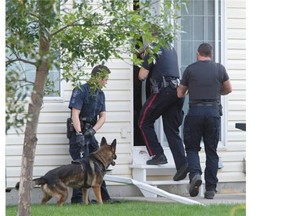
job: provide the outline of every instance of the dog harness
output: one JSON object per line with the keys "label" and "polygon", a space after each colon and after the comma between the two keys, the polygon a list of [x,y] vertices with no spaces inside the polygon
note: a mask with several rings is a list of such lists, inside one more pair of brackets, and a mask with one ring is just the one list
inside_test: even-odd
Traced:
{"label": "dog harness", "polygon": [[[102,179],[106,173],[106,169],[104,165],[99,159],[94,158],[90,157],[92,158],[86,157],[88,158],[84,158],[75,160],[72,161],[72,164],[80,164],[84,174],[84,187],[87,188],[91,187],[91,185],[89,185],[87,181],[88,179],[88,173],[98,173],[101,175]],[[90,163],[92,160],[92,164]]]}

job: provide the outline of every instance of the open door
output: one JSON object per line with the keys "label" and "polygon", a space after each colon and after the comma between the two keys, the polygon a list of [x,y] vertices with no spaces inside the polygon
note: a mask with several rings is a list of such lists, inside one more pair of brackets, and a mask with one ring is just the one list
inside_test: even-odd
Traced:
{"label": "open door", "polygon": [[[134,65],[133,70],[133,80],[134,78],[133,88],[134,96],[133,94],[134,104],[134,146],[146,146],[143,140],[143,138],[140,130],[138,126],[138,122],[141,109],[146,100],[150,95],[151,94],[150,89],[150,82],[149,84],[150,77],[150,73],[147,78],[146,81],[140,81],[138,78],[139,71],[140,69],[138,66]],[[162,120],[162,118],[159,118],[155,123],[155,130],[158,137],[160,143],[165,143],[164,146],[168,146],[166,138],[163,131]],[[136,10],[141,10],[141,1],[145,1],[143,0],[133,0],[133,9]],[[160,3],[159,2],[155,2],[155,6],[157,9],[156,5]]]}
{"label": "open door", "polygon": [[142,82],[138,79],[138,75],[140,68],[134,65],[133,70],[133,79],[134,77],[133,90],[134,94],[133,96],[134,104],[133,108],[134,108],[134,146],[145,146],[141,132],[138,126],[138,122],[140,113],[142,106]]}

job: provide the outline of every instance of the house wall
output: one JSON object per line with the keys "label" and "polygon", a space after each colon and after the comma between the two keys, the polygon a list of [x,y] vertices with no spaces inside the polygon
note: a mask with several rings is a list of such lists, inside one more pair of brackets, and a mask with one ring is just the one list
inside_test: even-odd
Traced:
{"label": "house wall", "polygon": [[[117,168],[112,171],[114,175],[131,176],[131,172],[128,165],[131,163],[132,129],[133,92],[131,86],[133,86],[133,68],[128,55],[125,61],[115,59],[111,59],[107,64],[111,71],[108,82],[104,90],[106,97],[106,101],[107,117],[106,122],[96,135],[96,139],[100,142],[103,135],[110,144],[114,139],[117,139]],[[69,164],[71,160],[69,153],[69,145],[66,136],[66,119],[70,116],[70,112],[68,105],[73,88],[71,84],[67,83],[62,83],[62,94],[60,98],[48,99],[44,100],[43,108],[40,115],[37,135],[38,139],[35,156],[34,169],[33,173],[34,177],[41,176],[51,169],[64,164]],[[10,130],[6,138],[6,188],[14,187],[19,180],[24,137],[22,133],[18,135],[15,131]],[[87,68],[86,71],[91,71],[93,68]]]}
{"label": "house wall", "polygon": [[[226,114],[228,124],[227,139],[225,145],[219,149],[219,154],[224,166],[218,173],[219,182],[245,182],[245,175],[243,172],[243,159],[246,153],[246,139],[245,132],[235,128],[235,123],[246,121],[246,51],[246,8],[245,1],[234,0],[224,1],[224,50],[225,58],[224,63],[231,79],[233,87],[233,91],[230,95],[226,96],[226,100],[228,108]],[[115,59],[111,59],[107,64],[111,71],[107,86],[104,90],[106,97],[107,120],[103,127],[96,133],[96,137],[99,142],[104,135],[109,143],[114,139],[117,138],[117,156],[116,165],[110,174],[127,177],[131,177],[131,170],[129,166],[132,162],[133,132],[133,68],[127,55],[125,61]],[[68,83],[63,83],[62,88],[63,90],[60,98],[45,100],[43,106],[40,116],[38,130],[38,141],[35,158],[34,169],[34,177],[41,176],[51,169],[61,165],[70,163],[69,148],[68,141],[66,137],[66,120],[70,114],[68,107],[68,103],[72,92],[72,86]],[[6,137],[6,168],[5,172],[6,178],[6,187],[10,188],[15,186],[16,182],[19,181],[24,136],[11,130]],[[204,169],[205,155],[201,151],[201,161]],[[86,69],[91,72],[91,67]],[[108,184],[115,184],[108,181]]]}
{"label": "house wall", "polygon": [[224,35],[225,39],[224,54],[225,58],[224,63],[231,80],[233,92],[226,97],[227,106],[228,110],[226,114],[228,123],[227,128],[227,141],[224,147],[219,149],[219,155],[223,162],[224,167],[218,173],[219,182],[246,182],[246,177],[244,171],[244,166],[243,160],[246,154],[246,136],[245,132],[235,128],[235,123],[246,123],[246,4],[244,0],[228,0],[224,2]]}

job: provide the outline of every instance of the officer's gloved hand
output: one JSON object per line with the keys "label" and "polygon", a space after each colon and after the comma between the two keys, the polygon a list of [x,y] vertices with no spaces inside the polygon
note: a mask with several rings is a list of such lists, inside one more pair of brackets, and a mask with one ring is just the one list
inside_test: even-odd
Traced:
{"label": "officer's gloved hand", "polygon": [[90,128],[86,130],[84,134],[84,136],[89,137],[90,137],[94,136],[96,132],[93,128]]}
{"label": "officer's gloved hand", "polygon": [[76,144],[78,144],[80,146],[85,146],[85,139],[84,135],[80,132],[81,133],[76,133]]}

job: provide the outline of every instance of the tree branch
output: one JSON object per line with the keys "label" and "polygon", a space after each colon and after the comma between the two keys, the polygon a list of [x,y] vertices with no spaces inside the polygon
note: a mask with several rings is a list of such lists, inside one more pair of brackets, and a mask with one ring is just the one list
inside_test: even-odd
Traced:
{"label": "tree branch", "polygon": [[36,66],[36,62],[29,61],[25,59],[19,58],[18,57],[15,59],[10,59],[7,61],[6,62],[6,67],[13,63],[18,61],[22,62]]}
{"label": "tree branch", "polygon": [[36,62],[30,61],[22,58],[18,55],[19,54],[12,50],[10,46],[9,48],[9,45],[6,45],[6,47],[8,47],[12,52],[11,56],[12,55],[14,55],[16,58],[11,59],[6,56],[6,59],[8,59],[6,62],[6,67],[13,63],[18,61],[22,62],[36,66]]}
{"label": "tree branch", "polygon": [[[76,20],[70,24],[69,24],[65,26],[64,26],[56,31],[50,34],[51,39],[54,35],[55,35],[70,27],[80,26],[84,26],[81,24],[75,24],[78,22],[85,17],[83,17],[79,18],[78,20]],[[100,7],[99,5],[99,7],[93,10],[93,11],[97,11]],[[104,24],[100,24],[99,22],[98,26],[101,25],[106,25]]]}
{"label": "tree branch", "polygon": [[67,28],[75,26],[79,26],[79,24],[74,24],[78,22],[79,21],[74,21],[74,22],[65,26],[64,26],[56,31],[50,34],[51,39],[54,35],[55,35],[64,30]]}

